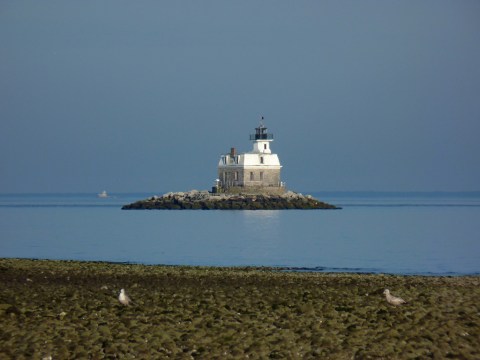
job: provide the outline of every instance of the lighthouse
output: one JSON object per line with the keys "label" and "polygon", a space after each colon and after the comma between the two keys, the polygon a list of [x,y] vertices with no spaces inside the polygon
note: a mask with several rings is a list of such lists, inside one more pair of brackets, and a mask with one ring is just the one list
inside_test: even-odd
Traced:
{"label": "lighthouse", "polygon": [[273,134],[268,132],[262,121],[259,126],[255,129],[255,134],[250,134],[250,139],[253,143],[253,147],[252,151],[243,153],[237,153],[236,149],[232,147],[229,153],[221,155],[218,165],[218,178],[213,189],[214,193],[222,192],[233,193],[260,194],[281,194],[285,192],[285,185],[281,180],[280,173],[282,167],[277,154],[272,153],[271,148],[271,144],[273,141]]}

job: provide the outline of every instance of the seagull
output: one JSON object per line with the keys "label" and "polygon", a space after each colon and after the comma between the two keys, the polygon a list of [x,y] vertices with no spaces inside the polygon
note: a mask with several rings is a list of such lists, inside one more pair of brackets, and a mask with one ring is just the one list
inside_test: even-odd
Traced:
{"label": "seagull", "polygon": [[385,289],[383,293],[385,294],[387,302],[395,306],[398,306],[407,303],[406,301],[399,297],[396,297],[390,294],[390,291],[387,289]]}
{"label": "seagull", "polygon": [[130,298],[123,288],[122,288],[118,297],[119,302],[124,305],[127,306],[131,305],[129,304],[131,303],[133,304],[132,300]]}

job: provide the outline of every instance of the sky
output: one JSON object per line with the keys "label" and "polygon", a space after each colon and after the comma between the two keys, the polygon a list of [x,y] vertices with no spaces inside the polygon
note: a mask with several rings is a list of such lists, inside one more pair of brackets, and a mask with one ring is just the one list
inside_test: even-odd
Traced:
{"label": "sky", "polygon": [[372,1],[368,0],[296,1],[273,0],[257,1],[127,1],[117,0],[91,1],[23,1],[3,0],[0,4],[0,193],[99,192],[162,192],[212,188],[220,155],[235,147],[241,152],[252,150],[249,136],[262,118],[275,139],[271,146],[282,162],[282,179],[291,191],[480,191],[480,0]]}

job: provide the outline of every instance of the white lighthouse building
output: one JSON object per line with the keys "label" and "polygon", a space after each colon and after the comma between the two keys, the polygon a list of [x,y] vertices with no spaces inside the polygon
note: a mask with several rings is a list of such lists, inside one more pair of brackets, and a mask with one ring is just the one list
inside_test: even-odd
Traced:
{"label": "white lighthouse building", "polygon": [[272,153],[270,146],[273,141],[273,134],[267,133],[267,129],[262,123],[256,129],[255,134],[250,135],[250,140],[253,141],[253,149],[249,152],[238,154],[235,148],[231,148],[230,153],[222,155],[218,164],[218,179],[213,191],[218,192],[258,194],[280,194],[285,192],[285,187],[280,178],[281,165],[277,154]]}

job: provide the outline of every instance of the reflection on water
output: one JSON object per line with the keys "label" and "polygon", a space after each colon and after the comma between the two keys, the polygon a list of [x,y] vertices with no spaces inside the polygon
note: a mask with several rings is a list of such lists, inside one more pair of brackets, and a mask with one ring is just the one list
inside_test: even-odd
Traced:
{"label": "reflection on water", "polygon": [[240,211],[243,220],[243,224],[247,231],[251,232],[252,236],[258,237],[262,235],[268,235],[269,238],[278,234],[280,210],[248,210],[246,211]]}
{"label": "reflection on water", "polygon": [[239,234],[243,234],[239,240],[244,253],[244,261],[255,263],[260,264],[265,263],[260,259],[276,258],[278,253],[280,238],[280,229],[279,222],[281,210],[249,210],[239,212],[243,220],[243,230]]}

